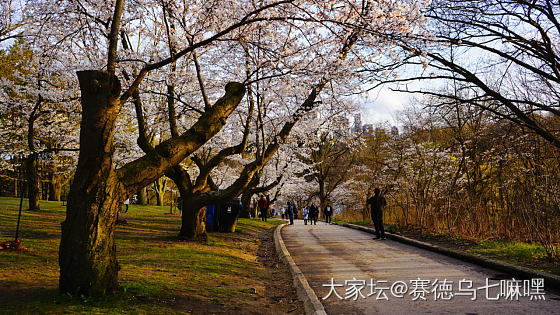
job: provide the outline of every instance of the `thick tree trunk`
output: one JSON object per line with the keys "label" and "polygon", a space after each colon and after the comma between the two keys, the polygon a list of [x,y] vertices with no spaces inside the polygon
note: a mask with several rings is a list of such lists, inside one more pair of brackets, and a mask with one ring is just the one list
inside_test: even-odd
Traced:
{"label": "thick tree trunk", "polygon": [[[181,201],[181,213],[182,217],[181,228],[178,238],[185,240],[207,240],[206,227],[206,216],[205,205],[197,195],[191,181],[188,172],[179,165],[166,173],[166,176],[173,180],[179,191]],[[207,186],[205,190],[209,189]]]}
{"label": "thick tree trunk", "polygon": [[249,215],[251,210],[250,206],[251,198],[252,195],[249,193],[244,193],[241,198],[242,206],[240,214],[241,219],[242,218],[249,218]]}
{"label": "thick tree trunk", "polygon": [[44,200],[48,200],[49,198],[49,194],[50,190],[49,188],[49,184],[48,182],[40,181],[40,186],[42,194],[41,195],[41,199]]}
{"label": "thick tree trunk", "polygon": [[48,183],[49,195],[48,201],[61,201],[62,182],[59,176],[55,176],[53,175]]}
{"label": "thick tree trunk", "polygon": [[119,96],[120,84],[117,78],[104,71],[80,71],[78,75],[81,90],[82,116],[80,135],[80,153],[75,176],[69,193],[66,219],[62,224],[62,234],[59,253],[60,275],[59,286],[61,293],[70,293],[76,295],[102,295],[116,290],[118,285],[118,267],[114,236],[116,216],[124,198],[124,193],[113,166],[114,137],[114,124],[120,108]]}
{"label": "thick tree trunk", "polygon": [[139,189],[137,193],[137,204],[142,205],[147,205],[147,200],[146,187]]}
{"label": "thick tree trunk", "polygon": [[207,240],[206,225],[206,216],[205,205],[201,204],[194,195],[184,190],[180,190],[182,201],[182,223],[179,238],[187,240]]}
{"label": "thick tree trunk", "polygon": [[40,205],[39,203],[41,190],[40,189],[40,183],[38,178],[37,163],[37,154],[33,153],[28,156],[25,160],[26,172],[28,187],[29,210],[40,210]]}

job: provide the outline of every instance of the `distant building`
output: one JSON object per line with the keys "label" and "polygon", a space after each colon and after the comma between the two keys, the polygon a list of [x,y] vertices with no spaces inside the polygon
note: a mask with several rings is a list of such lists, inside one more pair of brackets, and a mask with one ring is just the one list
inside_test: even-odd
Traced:
{"label": "distant building", "polygon": [[362,133],[362,127],[361,114],[355,114],[354,117],[354,122],[352,127],[351,130],[352,133]]}
{"label": "distant building", "polygon": [[399,135],[399,131],[398,127],[394,126],[393,125],[390,129],[386,129],[378,125],[380,127],[374,127],[374,124],[366,124],[362,125],[361,114],[354,114],[354,121],[352,126],[349,131],[354,134],[358,134],[366,136],[382,135],[386,135],[390,133],[393,137],[397,137]]}
{"label": "distant building", "polygon": [[364,124],[362,128],[362,134],[365,135],[370,135],[370,136],[374,134],[374,129],[373,124]]}

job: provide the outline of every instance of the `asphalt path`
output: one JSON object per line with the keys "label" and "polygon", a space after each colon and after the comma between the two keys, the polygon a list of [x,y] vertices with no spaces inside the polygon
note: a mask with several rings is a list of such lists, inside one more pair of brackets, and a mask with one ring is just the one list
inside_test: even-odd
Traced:
{"label": "asphalt path", "polygon": [[537,279],[513,279],[512,276],[442,255],[390,240],[373,240],[372,234],[335,225],[329,225],[319,221],[316,225],[304,225],[302,221],[296,221],[295,225],[287,226],[282,230],[282,236],[289,252],[324,306],[328,314],[548,314],[560,314],[560,295]]}

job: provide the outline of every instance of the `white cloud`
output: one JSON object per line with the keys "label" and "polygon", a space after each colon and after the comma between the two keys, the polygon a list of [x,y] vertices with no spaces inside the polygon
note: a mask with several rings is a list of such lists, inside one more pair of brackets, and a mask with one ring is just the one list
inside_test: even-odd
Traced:
{"label": "white cloud", "polygon": [[394,118],[397,112],[403,110],[410,100],[411,95],[407,93],[393,91],[386,87],[382,87],[382,88],[370,91],[366,97],[361,97],[358,101],[360,105],[362,114],[362,123],[374,123],[387,121],[396,126],[396,122]]}

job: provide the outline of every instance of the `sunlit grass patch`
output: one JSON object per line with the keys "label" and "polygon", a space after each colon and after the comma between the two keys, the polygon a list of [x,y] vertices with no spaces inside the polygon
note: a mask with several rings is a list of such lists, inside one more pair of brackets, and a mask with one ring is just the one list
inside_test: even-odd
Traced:
{"label": "sunlit grass patch", "polygon": [[491,256],[498,258],[516,259],[521,262],[529,260],[539,259],[543,259],[547,258],[546,250],[541,245],[519,242],[500,240],[480,240],[479,245],[469,250],[473,253]]}
{"label": "sunlit grass patch", "polygon": [[[181,220],[178,214],[169,214],[169,207],[130,205],[128,213],[121,213],[119,217],[127,219],[127,224],[118,226],[116,234],[117,251],[120,268],[119,277],[121,289],[116,295],[99,298],[59,295],[57,290],[59,273],[58,257],[61,223],[65,217],[65,208],[61,202],[41,201],[41,211],[28,211],[24,200],[20,238],[27,251],[0,251],[0,313],[61,313],[114,314],[118,313],[157,314],[184,313],[184,309],[176,305],[178,300],[186,300],[190,303],[213,304],[233,303],[231,309],[239,309],[253,300],[251,294],[256,286],[264,286],[261,281],[268,278],[263,272],[264,266],[257,261],[256,250],[260,243],[258,234],[283,222],[269,219],[266,223],[259,220],[239,219],[237,233],[209,233],[208,243],[177,241]],[[19,200],[11,198],[0,198],[0,241],[12,239],[15,232]]]}

